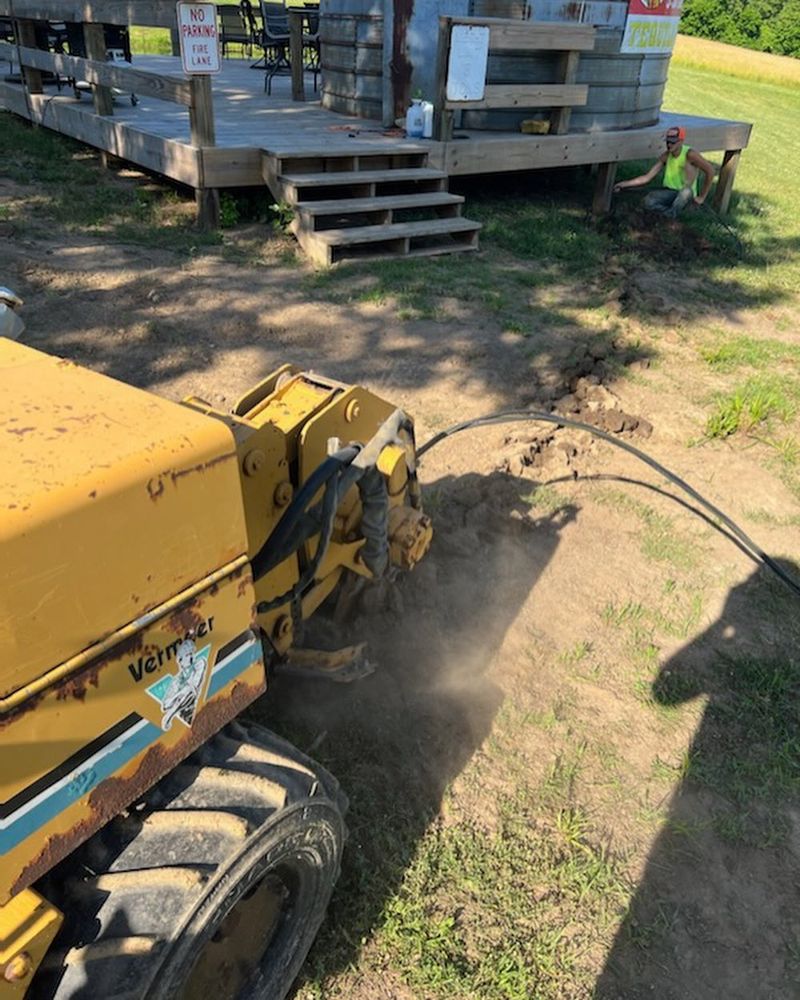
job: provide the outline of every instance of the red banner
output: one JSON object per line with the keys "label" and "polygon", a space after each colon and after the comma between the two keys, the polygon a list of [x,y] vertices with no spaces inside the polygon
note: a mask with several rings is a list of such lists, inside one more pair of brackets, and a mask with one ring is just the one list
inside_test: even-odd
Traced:
{"label": "red banner", "polygon": [[644,15],[655,16],[676,17],[680,16],[683,0],[629,0],[629,15]]}

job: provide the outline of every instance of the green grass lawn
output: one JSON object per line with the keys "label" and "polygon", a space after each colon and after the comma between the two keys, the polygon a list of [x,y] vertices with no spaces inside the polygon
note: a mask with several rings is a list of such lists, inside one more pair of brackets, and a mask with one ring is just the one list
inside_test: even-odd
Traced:
{"label": "green grass lawn", "polygon": [[742,156],[737,175],[732,214],[736,230],[748,244],[756,261],[745,261],[738,269],[743,281],[760,287],[773,285],[791,292],[800,288],[800,187],[797,177],[797,164],[800,153],[800,88],[743,79],[712,71],[675,64],[671,67],[664,108],[699,115],[747,121],[754,124],[750,143]]}

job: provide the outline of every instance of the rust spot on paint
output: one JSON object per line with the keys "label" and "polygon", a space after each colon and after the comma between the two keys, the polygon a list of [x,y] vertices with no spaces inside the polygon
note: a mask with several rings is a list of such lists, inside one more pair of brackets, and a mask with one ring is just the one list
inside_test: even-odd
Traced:
{"label": "rust spot on paint", "polygon": [[20,436],[25,434],[36,430],[35,426],[25,426],[27,427],[13,428],[7,428],[7,433],[14,434]]}
{"label": "rust spot on paint", "polygon": [[202,473],[223,462],[238,458],[236,451],[225,454],[221,455],[207,462],[198,464],[181,470],[172,471],[170,474],[173,483],[186,476],[195,473]]}
{"label": "rust spot on paint", "polygon": [[93,499],[97,497],[97,490],[93,490],[89,492],[88,496]]}
{"label": "rust spot on paint", "polygon": [[67,433],[67,428],[63,427],[55,427],[54,430],[59,433]]}
{"label": "rust spot on paint", "polygon": [[147,482],[147,490],[151,500],[156,500],[164,493],[164,483],[160,477],[156,479],[152,478]]}
{"label": "rust spot on paint", "polygon": [[110,820],[143,796],[157,782],[242,711],[264,691],[264,684],[248,685],[239,680],[230,692],[205,705],[197,715],[190,731],[171,749],[158,742],[145,752],[134,774],[127,778],[112,777],[99,784],[88,797],[88,806],[92,814],[78,823],[67,833],[48,838],[40,851],[23,869],[11,889],[12,896],[29,886],[67,856]]}

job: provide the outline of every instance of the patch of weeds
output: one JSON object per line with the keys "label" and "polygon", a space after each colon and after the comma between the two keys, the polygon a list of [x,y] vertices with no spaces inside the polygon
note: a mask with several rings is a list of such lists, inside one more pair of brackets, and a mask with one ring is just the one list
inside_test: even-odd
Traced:
{"label": "patch of weeds", "polygon": [[800,359],[800,348],[775,339],[758,339],[746,336],[738,336],[709,347],[702,348],[700,352],[703,359],[715,370],[728,372],[744,366],[755,368],[771,367],[776,364],[787,363],[797,363]]}
{"label": "patch of weeds", "polygon": [[286,232],[294,218],[294,211],[291,205],[285,202],[277,202],[269,205],[268,210],[267,221],[272,225],[273,229],[279,232]]}
{"label": "patch of weeds", "polygon": [[559,753],[549,767],[541,788],[541,794],[543,801],[552,804],[569,803],[573,800],[575,784],[581,769],[587,746],[585,741],[579,743],[574,747]]}
{"label": "patch of weeds", "polygon": [[549,731],[553,729],[558,725],[560,720],[552,708],[542,711],[525,713],[523,721],[545,731]]}
{"label": "patch of weeds", "polygon": [[568,665],[574,665],[579,663],[585,659],[592,651],[592,643],[587,640],[579,640],[575,645],[561,653],[558,658],[559,662]]}
{"label": "patch of weeds", "polygon": [[220,196],[220,227],[224,229],[228,228],[232,228],[238,224],[240,220],[240,213],[237,199],[230,192],[224,191]]}
{"label": "patch of weeds", "polygon": [[[497,827],[490,831],[468,822],[447,828],[433,827],[423,838],[397,892],[386,902],[376,945],[415,993],[438,996],[458,996],[468,1000],[552,1000],[576,993],[591,981],[590,967],[583,968],[582,957],[630,897],[631,887],[618,861],[594,841],[590,822],[577,806],[561,807],[550,819],[536,811],[530,789],[523,789],[520,794],[501,800]],[[536,905],[547,898],[556,905]]]}
{"label": "patch of weeds", "polygon": [[707,438],[726,438],[739,432],[745,433],[775,417],[783,421],[790,419],[796,411],[800,388],[798,384],[784,378],[773,376],[763,376],[752,378],[729,394],[717,396],[715,411],[708,418],[705,430]]}
{"label": "patch of weeds", "polygon": [[668,516],[658,513],[654,509],[618,490],[599,489],[592,492],[597,503],[612,507],[624,513],[633,515],[644,525],[640,544],[643,555],[655,561],[668,563],[680,569],[692,569],[697,563],[699,554],[696,541],[681,537],[676,530],[674,520]]}
{"label": "patch of weeds", "polygon": [[667,596],[671,598],[669,608],[665,611],[658,610],[653,613],[652,619],[655,627],[665,634],[674,638],[685,639],[689,637],[701,621],[704,607],[704,601],[701,592],[688,588],[671,591]]}
{"label": "patch of weeds", "polygon": [[677,923],[679,915],[676,907],[663,902],[656,904],[654,916],[647,920],[638,915],[631,915],[625,923],[626,931],[631,942],[636,948],[642,951],[648,951],[661,939],[672,933]]}
{"label": "patch of weeds", "polygon": [[2,114],[0,129],[0,154],[6,174],[22,185],[35,185],[35,192],[22,199],[29,233],[51,235],[54,221],[69,231],[90,232],[111,237],[116,241],[168,249],[187,254],[195,253],[198,248],[217,245],[222,241],[219,233],[200,233],[195,230],[194,203],[167,185],[150,181],[138,183],[119,179],[114,172],[102,169],[96,154],[83,146],[47,129],[34,129],[13,116]]}
{"label": "patch of weeds", "polygon": [[743,845],[764,849],[780,846],[786,842],[791,826],[787,817],[773,810],[752,811],[748,809],[728,809],[713,816],[712,827],[721,839],[735,846]]}
{"label": "patch of weeds", "polygon": [[769,511],[765,510],[755,510],[751,509],[745,511],[745,516],[755,523],[779,528],[792,527],[800,527],[800,515],[776,515]]}
{"label": "patch of weeds", "polygon": [[679,759],[675,762],[666,761],[659,756],[654,759],[651,765],[651,774],[654,779],[673,783],[677,780],[683,780],[690,775],[692,768],[692,750],[686,750],[681,755]]}
{"label": "patch of weeds", "polygon": [[585,225],[585,208],[558,202],[494,196],[490,198],[470,200],[469,208],[470,216],[483,224],[480,240],[487,245],[495,245],[525,259],[540,260],[549,264],[556,262],[568,273],[580,273],[602,264],[607,246],[606,238],[598,230]]}
{"label": "patch of weeds", "polygon": [[619,628],[627,624],[641,620],[645,614],[645,608],[640,602],[628,601],[623,604],[617,604],[614,602],[607,602],[604,606],[601,612],[601,619],[608,625]]}
{"label": "patch of weeds", "polygon": [[699,742],[694,778],[740,804],[758,800],[776,801],[800,794],[800,723],[796,706],[800,695],[800,665],[791,662],[741,658],[722,663],[724,692],[711,700],[707,709],[705,731]]}
{"label": "patch of weeds", "polygon": [[564,505],[564,500],[555,487],[548,485],[537,485],[528,493],[520,495],[520,500],[528,504],[531,508],[544,515],[549,515],[561,509]]}
{"label": "patch of weeds", "polygon": [[796,467],[800,461],[800,441],[795,437],[792,436],[779,439],[767,439],[763,442],[767,444],[775,451],[777,457],[782,465],[792,468]]}

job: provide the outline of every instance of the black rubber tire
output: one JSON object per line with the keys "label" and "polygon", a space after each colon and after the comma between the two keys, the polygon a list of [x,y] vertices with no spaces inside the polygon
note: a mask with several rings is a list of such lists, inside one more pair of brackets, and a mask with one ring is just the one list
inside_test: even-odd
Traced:
{"label": "black rubber tire", "polygon": [[322,921],[339,871],[345,836],[343,816],[347,803],[333,777],[290,745],[261,727],[237,722],[228,726],[153,788],[135,809],[107,825],[36,887],[66,914],[63,930],[32,984],[31,997],[46,1000],[177,1000],[199,956],[222,929],[227,916],[267,878],[279,883],[282,906],[273,936],[254,960],[248,984],[228,994],[215,983],[213,1000],[283,1000],[298,973]]}

